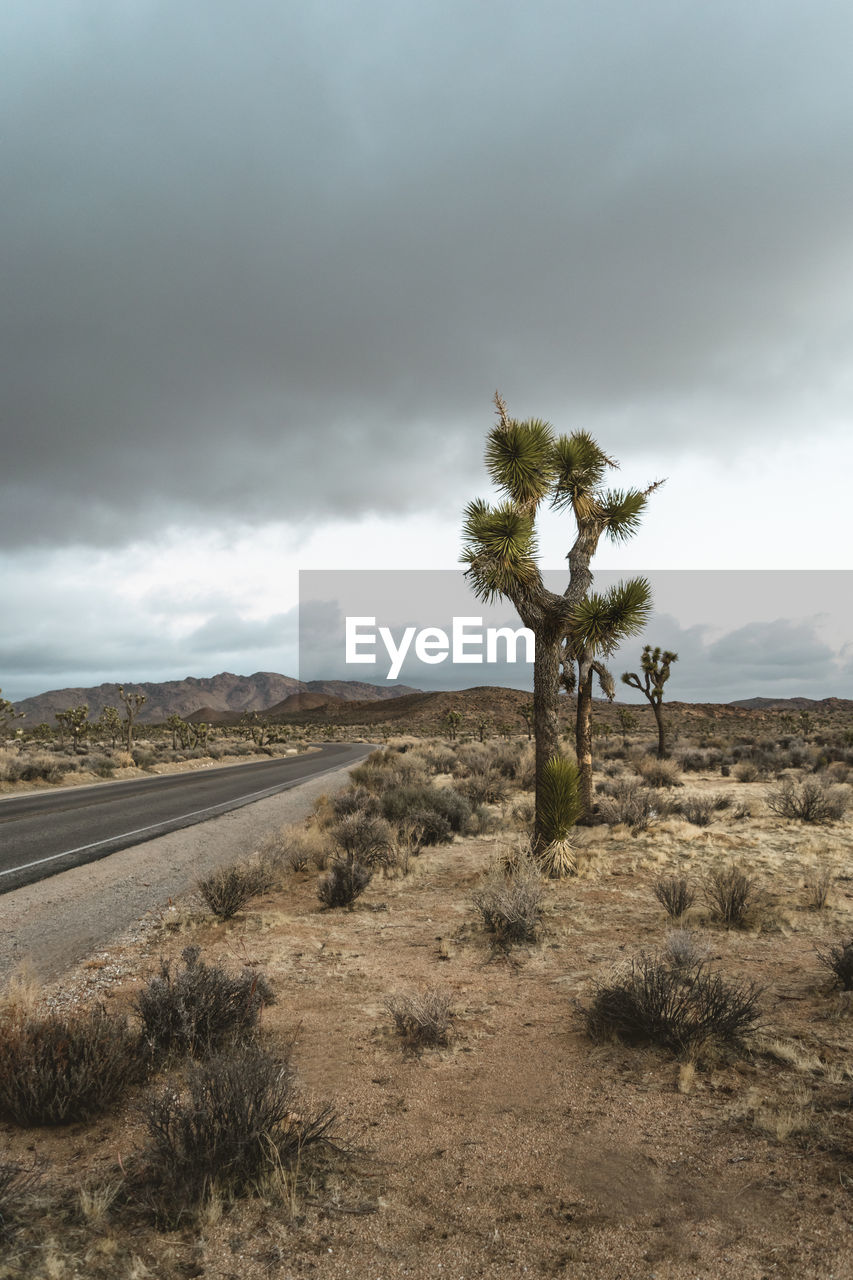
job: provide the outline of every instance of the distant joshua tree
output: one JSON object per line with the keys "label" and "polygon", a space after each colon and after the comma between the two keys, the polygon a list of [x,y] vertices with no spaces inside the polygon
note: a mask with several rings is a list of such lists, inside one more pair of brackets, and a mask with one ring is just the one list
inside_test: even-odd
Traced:
{"label": "distant joshua tree", "polygon": [[62,729],[67,729],[71,736],[75,754],[79,753],[81,740],[85,740],[91,728],[88,716],[89,710],[88,704],[80,704],[55,714],[56,719]]}
{"label": "distant joshua tree", "polygon": [[462,715],[458,710],[451,709],[444,715],[444,720],[448,728],[449,737],[452,741],[456,740],[458,728],[462,720]]}
{"label": "distant joshua tree", "polygon": [[617,716],[623,737],[623,744],[626,748],[628,744],[628,732],[637,726],[637,717],[626,708],[620,706],[617,710]]}
{"label": "distant joshua tree", "polygon": [[14,704],[10,701],[2,697],[2,690],[0,690],[0,733],[5,733],[15,719],[24,717],[24,712],[19,713],[15,711]]}
{"label": "distant joshua tree", "polygon": [[128,752],[132,752],[133,734],[133,728],[134,722],[141,708],[147,700],[146,695],[139,693],[126,693],[124,686],[119,686],[119,696],[125,707],[125,714],[123,722],[126,732],[126,748]]}
{"label": "distant joshua tree", "polygon": [[642,692],[652,706],[658,730],[658,757],[663,758],[667,755],[665,726],[661,706],[665,684],[670,676],[671,664],[678,660],[677,653],[646,645],[643,649],[641,657],[643,680],[635,673],[623,673],[621,678],[623,683]]}
{"label": "distant joshua tree", "polygon": [[98,727],[105,736],[110,738],[112,748],[115,748],[123,724],[116,708],[110,705],[103,708],[98,720]]}
{"label": "distant joshua tree", "polygon": [[534,704],[531,702],[524,705],[521,709],[520,713],[525,723],[527,730],[528,741],[531,741],[534,722]]}

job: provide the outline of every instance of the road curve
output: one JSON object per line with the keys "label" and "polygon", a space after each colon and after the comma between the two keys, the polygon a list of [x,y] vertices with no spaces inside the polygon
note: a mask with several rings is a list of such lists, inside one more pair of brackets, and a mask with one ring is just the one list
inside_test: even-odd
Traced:
{"label": "road curve", "polygon": [[359,762],[374,748],[359,744],[329,744],[310,754],[236,766],[81,787],[0,799],[0,894],[185,827],[191,826],[296,786],[318,776]]}

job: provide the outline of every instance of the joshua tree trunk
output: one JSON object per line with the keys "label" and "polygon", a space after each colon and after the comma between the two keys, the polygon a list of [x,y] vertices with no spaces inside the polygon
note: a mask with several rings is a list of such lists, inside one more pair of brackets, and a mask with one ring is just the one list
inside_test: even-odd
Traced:
{"label": "joshua tree trunk", "polygon": [[587,826],[592,824],[594,803],[593,796],[592,714],[592,691],[594,668],[590,662],[582,661],[579,665],[577,717],[576,715],[576,751],[579,774],[579,794],[582,808],[578,823]]}
{"label": "joshua tree trunk", "polygon": [[658,747],[657,754],[660,759],[664,759],[667,755],[666,737],[665,726],[660,701],[652,700],[651,703],[657,726],[658,734]]}
{"label": "joshua tree trunk", "polygon": [[562,652],[562,635],[549,630],[536,635],[534,665],[534,695],[533,699],[536,764],[536,822],[534,841],[536,851],[549,842],[542,829],[540,795],[545,766],[552,757],[560,754],[558,704],[560,684],[560,663]]}

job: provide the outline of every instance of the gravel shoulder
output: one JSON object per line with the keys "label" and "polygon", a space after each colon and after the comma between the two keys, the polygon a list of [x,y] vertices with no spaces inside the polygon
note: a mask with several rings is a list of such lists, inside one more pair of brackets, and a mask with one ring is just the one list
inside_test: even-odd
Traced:
{"label": "gravel shoulder", "polygon": [[167,910],[171,900],[191,890],[198,878],[251,852],[272,829],[304,819],[310,812],[316,797],[345,787],[351,764],[284,792],[230,812],[209,821],[167,835],[0,896],[0,983],[23,967],[42,982],[48,982],[127,932],[139,928],[146,913]]}

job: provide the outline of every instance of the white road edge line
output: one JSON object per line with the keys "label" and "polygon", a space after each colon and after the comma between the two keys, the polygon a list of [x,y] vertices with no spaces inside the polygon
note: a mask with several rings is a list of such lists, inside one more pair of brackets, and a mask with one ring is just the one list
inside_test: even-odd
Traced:
{"label": "white road edge line", "polygon": [[[166,826],[173,822],[196,816],[233,805],[234,801],[227,801],[183,815],[173,819],[109,837],[103,840],[85,845],[8,869],[0,871],[0,876],[4,876],[55,860],[98,847],[105,844]],[[281,784],[237,799],[246,802],[281,790]],[[329,772],[333,770],[325,770],[312,777],[319,777],[325,772]],[[312,781],[311,777],[304,781]]]}

